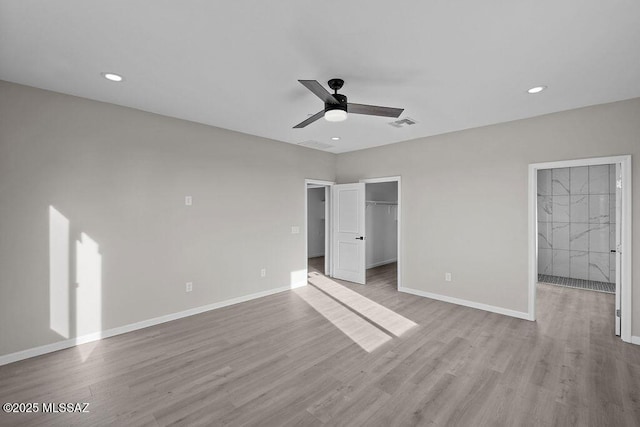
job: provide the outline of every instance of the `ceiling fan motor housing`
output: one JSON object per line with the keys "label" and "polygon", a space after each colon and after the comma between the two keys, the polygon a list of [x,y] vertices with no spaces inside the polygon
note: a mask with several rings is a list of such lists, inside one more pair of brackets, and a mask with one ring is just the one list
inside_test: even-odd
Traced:
{"label": "ceiling fan motor housing", "polygon": [[336,94],[331,95],[340,103],[336,104],[325,103],[325,112],[333,110],[342,110],[346,112],[347,112],[347,99],[346,95]]}
{"label": "ceiling fan motor housing", "polygon": [[337,91],[341,89],[344,84],[344,80],[337,78],[333,78],[335,79],[330,79],[328,82],[328,86],[337,93]]}

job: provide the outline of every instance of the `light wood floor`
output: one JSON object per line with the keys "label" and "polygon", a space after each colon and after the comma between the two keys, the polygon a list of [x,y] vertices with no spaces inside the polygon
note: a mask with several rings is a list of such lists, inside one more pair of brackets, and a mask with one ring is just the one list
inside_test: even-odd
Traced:
{"label": "light wood floor", "polygon": [[[640,346],[626,345],[612,335],[613,295],[545,285],[538,285],[538,322],[531,322],[396,292],[394,264],[369,270],[367,286],[340,283],[418,324],[401,337],[395,337],[369,353],[304,300],[323,292],[311,286],[259,299],[17,363],[0,367],[0,402],[90,402],[90,414],[17,415],[0,413],[0,425],[229,425],[296,426],[345,425],[364,426],[425,425],[436,426],[571,426],[640,426]],[[344,305],[333,310],[345,314]],[[323,294],[326,304],[336,303]]]}

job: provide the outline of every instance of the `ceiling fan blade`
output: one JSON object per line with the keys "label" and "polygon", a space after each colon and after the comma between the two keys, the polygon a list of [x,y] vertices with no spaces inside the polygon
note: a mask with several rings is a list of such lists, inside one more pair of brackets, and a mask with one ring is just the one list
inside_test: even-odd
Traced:
{"label": "ceiling fan blade", "polygon": [[389,117],[398,118],[405,109],[378,106],[359,104],[348,103],[347,109],[348,113]]}
{"label": "ceiling fan blade", "polygon": [[298,81],[317,96],[326,103],[331,104],[339,104],[338,100],[331,95],[318,81],[314,80],[298,80]]}
{"label": "ceiling fan blade", "polygon": [[303,121],[297,125],[292,128],[303,128],[312,123],[316,121],[324,116],[324,110],[321,110],[321,111]]}

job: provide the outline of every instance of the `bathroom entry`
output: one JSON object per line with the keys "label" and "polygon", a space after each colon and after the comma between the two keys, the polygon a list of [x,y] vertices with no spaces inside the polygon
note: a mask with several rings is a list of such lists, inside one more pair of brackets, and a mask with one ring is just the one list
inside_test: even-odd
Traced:
{"label": "bathroom entry", "polygon": [[[537,220],[538,282],[542,283],[607,293],[616,295],[616,309],[620,310],[620,258],[619,253],[621,237],[621,194],[620,190],[621,174],[620,163],[544,169],[537,170]],[[615,315],[615,327],[616,335],[620,335],[620,320],[619,311]]]}

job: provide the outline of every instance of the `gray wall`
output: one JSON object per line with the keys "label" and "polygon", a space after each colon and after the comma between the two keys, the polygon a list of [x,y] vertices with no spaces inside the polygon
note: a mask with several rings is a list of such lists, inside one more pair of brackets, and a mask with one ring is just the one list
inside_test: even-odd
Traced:
{"label": "gray wall", "polygon": [[383,183],[367,183],[365,187],[366,201],[366,268],[370,268],[396,261],[397,257],[397,205],[389,205],[370,203],[371,201],[394,202],[398,201],[397,182],[385,182]]}
{"label": "gray wall", "polygon": [[[49,206],[53,206],[69,223],[70,336],[85,328],[75,326],[78,311],[73,298],[92,300],[92,295],[82,295],[83,287],[77,288],[76,251],[102,264],[97,309],[89,324],[107,329],[232,298],[290,285],[292,273],[306,269],[304,234],[291,234],[291,225],[304,226],[304,178],[333,180],[336,155],[108,104],[12,84],[0,81],[0,355],[59,341],[65,338],[50,328],[50,301]],[[184,293],[186,281],[193,281],[193,293]],[[193,206],[185,207],[184,196],[193,196]],[[53,268],[53,275],[64,276],[64,269]],[[260,279],[260,268],[267,268],[267,276]],[[95,240],[99,257],[90,243]]]}
{"label": "gray wall", "polygon": [[[580,158],[631,154],[633,158],[633,187],[637,196],[640,184],[640,98],[626,101],[574,110],[369,149],[339,155],[337,159],[337,181],[341,183],[356,182],[360,179],[398,175],[402,177],[402,214],[403,286],[523,312],[527,312],[528,264],[527,230],[528,218],[528,164]],[[640,336],[640,196],[633,199],[633,300],[634,312],[632,333]],[[452,282],[445,282],[445,272],[452,272]]]}
{"label": "gray wall", "polygon": [[[402,175],[404,286],[524,312],[527,308],[527,164],[538,162],[624,154],[633,154],[633,186],[640,189],[640,98],[343,154],[339,156],[130,109],[7,83],[0,81],[0,355],[62,340],[60,333],[51,330],[49,285],[52,274],[64,278],[64,271],[50,267],[50,206],[60,213],[58,224],[68,220],[71,335],[76,334],[73,294],[78,294],[76,256],[78,252],[101,268],[99,328],[107,329],[211,303],[289,285],[294,274],[306,268],[303,234],[291,234],[291,225],[304,225],[304,178],[356,182],[361,178]],[[640,336],[640,197],[633,198],[634,309],[633,335]],[[194,282],[193,293],[183,292],[186,281]],[[183,205],[186,194],[194,197],[193,207]],[[444,272],[453,272],[453,282],[444,282]],[[260,279],[260,268],[267,268],[267,277]],[[63,226],[57,236],[66,234]]]}
{"label": "gray wall", "polygon": [[603,282],[615,283],[615,255],[609,251],[616,248],[615,224],[616,190],[615,182],[616,164],[550,169],[538,171],[538,273],[542,274]]}
{"label": "gray wall", "polygon": [[313,257],[324,256],[325,252],[325,188],[308,188],[308,195],[307,223],[308,243],[308,257]]}

